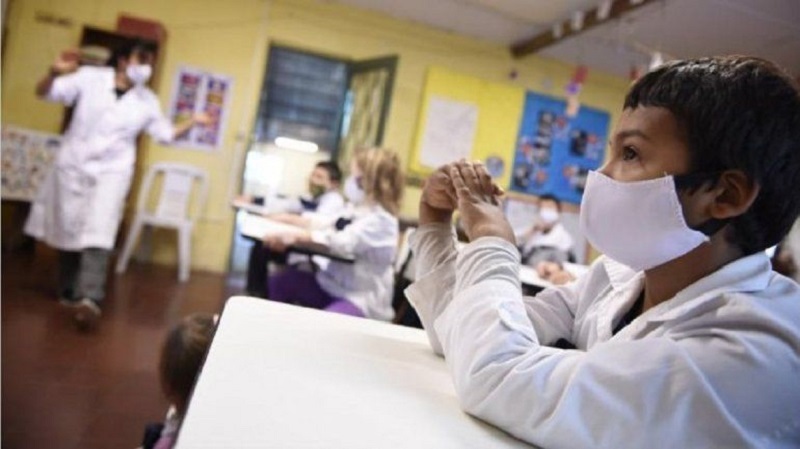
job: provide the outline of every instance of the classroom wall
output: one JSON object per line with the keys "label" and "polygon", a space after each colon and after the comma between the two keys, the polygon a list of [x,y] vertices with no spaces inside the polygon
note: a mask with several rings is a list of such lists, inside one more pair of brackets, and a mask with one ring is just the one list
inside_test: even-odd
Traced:
{"label": "classroom wall", "polygon": [[[504,81],[533,90],[560,96],[573,71],[573,66],[533,55],[517,62],[510,57],[506,47],[436,30],[429,27],[325,1],[299,0],[169,0],[16,0],[10,7],[9,28],[3,61],[2,122],[48,131],[57,131],[61,118],[61,108],[38,100],[33,96],[34,85],[60,50],[77,43],[84,24],[113,30],[119,13],[157,20],[164,24],[168,32],[158,94],[165,108],[170,98],[173,76],[178,66],[184,64],[230,75],[234,78],[233,100],[222,147],[215,152],[208,153],[165,147],[146,139],[140,155],[141,168],[162,160],[175,160],[194,164],[207,170],[211,179],[209,202],[198,224],[193,242],[193,268],[220,271],[227,269],[234,215],[227,201],[238,190],[245,139],[252,127],[265,68],[267,46],[274,43],[350,59],[365,59],[385,55],[400,55],[384,144],[398,150],[406,162],[415,134],[424,78],[428,66],[436,65],[492,81]],[[584,104],[609,111],[615,123],[628,82],[624,79],[592,71],[581,95]],[[176,254],[175,239],[166,233],[158,233],[155,261],[174,264]],[[420,191],[416,188],[408,188],[401,213],[415,217]],[[72,26],[60,26],[35,21],[38,12],[71,19]],[[508,73],[517,70],[517,79],[509,80]]]}

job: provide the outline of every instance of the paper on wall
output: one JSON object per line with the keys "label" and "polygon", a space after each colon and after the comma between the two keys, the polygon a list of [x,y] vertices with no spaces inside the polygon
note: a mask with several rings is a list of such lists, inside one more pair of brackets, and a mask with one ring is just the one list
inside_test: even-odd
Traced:
{"label": "paper on wall", "polygon": [[227,76],[185,66],[181,66],[175,76],[169,116],[173,123],[178,123],[189,119],[196,113],[203,112],[209,115],[215,120],[213,124],[205,126],[196,126],[184,135],[177,138],[172,142],[175,146],[205,150],[212,150],[220,146],[230,106],[233,79]]}
{"label": "paper on wall", "polygon": [[420,150],[420,162],[427,167],[434,168],[464,158],[468,158],[472,152],[477,127],[478,115],[478,107],[473,103],[450,100],[442,97],[432,96],[428,104],[427,116],[424,128]]}

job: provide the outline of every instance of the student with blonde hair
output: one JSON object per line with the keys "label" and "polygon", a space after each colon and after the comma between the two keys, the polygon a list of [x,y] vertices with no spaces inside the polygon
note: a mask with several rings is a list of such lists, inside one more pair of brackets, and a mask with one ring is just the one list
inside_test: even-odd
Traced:
{"label": "student with blonde hair", "polygon": [[352,256],[356,261],[352,264],[333,261],[313,272],[290,268],[269,278],[270,299],[350,315],[389,321],[395,316],[391,304],[393,288],[393,263],[396,254],[399,233],[397,215],[403,190],[404,178],[397,153],[389,149],[371,148],[357,152],[351,162],[350,175],[344,184],[344,192],[351,204],[345,216],[338,220],[335,227],[325,230],[312,231],[299,235],[271,236],[263,241],[274,251],[284,251],[286,247],[298,242],[309,241],[325,244],[336,253]]}

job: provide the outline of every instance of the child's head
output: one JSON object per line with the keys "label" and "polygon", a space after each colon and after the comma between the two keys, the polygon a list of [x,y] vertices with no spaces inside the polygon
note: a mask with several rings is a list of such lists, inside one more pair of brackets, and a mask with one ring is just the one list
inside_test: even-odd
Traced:
{"label": "child's head", "polygon": [[[719,201],[728,203],[729,211],[719,205],[719,226],[725,225],[725,240],[741,249],[743,254],[751,254],[777,244],[788,231],[800,213],[800,197],[797,193],[797,183],[800,179],[800,94],[796,83],[772,63],[754,57],[733,56],[696,59],[669,63],[644,76],[633,85],[626,98],[622,116],[605,171],[621,181],[651,178],[668,174],[692,176],[678,177],[688,182],[685,186],[678,184],[682,194],[692,194],[699,189],[719,188]],[[646,148],[658,138],[660,147],[674,150],[650,155]],[[653,132],[648,136],[636,135],[636,130],[646,128]],[[689,223],[690,217],[684,202],[684,212]],[[736,198],[749,192],[750,199]]]}
{"label": "child's head", "polygon": [[338,189],[341,183],[342,174],[337,164],[332,161],[323,161],[316,164],[309,178],[309,190],[312,195],[316,197],[321,195],[328,191]]}
{"label": "child's head", "polygon": [[163,392],[173,404],[182,417],[185,413],[188,399],[213,336],[215,327],[213,315],[200,313],[187,316],[170,331],[163,345],[160,362],[160,378]]}
{"label": "child's head", "polygon": [[393,214],[397,214],[402,196],[404,184],[404,175],[401,168],[399,157],[393,150],[382,148],[362,149],[355,154],[351,168],[351,174],[360,179],[359,183],[367,198],[381,205],[384,209]]}
{"label": "child's head", "polygon": [[549,194],[545,194],[538,197],[538,211],[540,219],[546,224],[550,225],[554,224],[560,219],[561,203],[554,195]]}

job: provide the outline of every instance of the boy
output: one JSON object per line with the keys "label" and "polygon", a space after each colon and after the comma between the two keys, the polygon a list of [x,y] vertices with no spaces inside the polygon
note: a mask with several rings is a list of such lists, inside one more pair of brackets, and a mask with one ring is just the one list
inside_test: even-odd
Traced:
{"label": "boy", "polygon": [[[337,164],[332,161],[321,161],[316,164],[309,177],[309,190],[310,198],[299,198],[287,207],[285,211],[273,213],[266,216],[271,219],[311,230],[333,226],[344,210],[345,204],[344,198],[340,192],[342,173]],[[249,295],[258,297],[267,298],[268,263],[271,261],[283,264],[287,261],[285,253],[275,253],[266,248],[261,241],[256,241],[252,246],[248,263],[248,273],[246,289]],[[241,197],[239,200],[264,204],[264,198]]]}
{"label": "boy", "polygon": [[[522,298],[518,274],[519,254],[513,244],[514,236],[497,203],[498,190],[481,166],[461,162],[441,168],[426,184],[420,205],[420,226],[411,241],[418,263],[418,282],[406,291],[422,320],[435,351],[445,356],[464,410],[540,447],[791,447],[800,440],[800,285],[773,272],[764,250],[780,241],[800,212],[796,183],[800,176],[800,97],[795,83],[772,64],[752,57],[726,57],[674,62],[660,67],[637,81],[628,94],[604,167],[589,176],[581,209],[582,228],[589,241],[604,254],[576,283],[546,290],[534,298]],[[457,207],[471,243],[457,254],[449,219]],[[550,347],[565,339],[577,349]]]}
{"label": "boy", "polygon": [[538,204],[538,210],[539,220],[531,226],[528,230],[517,237],[517,241],[521,253],[522,263],[536,268],[541,262],[550,262],[563,263],[573,258],[571,253],[573,248],[573,239],[560,220],[561,214],[561,203],[555,196],[547,194],[539,197]]}

